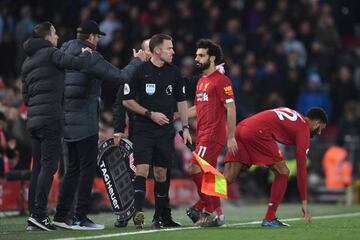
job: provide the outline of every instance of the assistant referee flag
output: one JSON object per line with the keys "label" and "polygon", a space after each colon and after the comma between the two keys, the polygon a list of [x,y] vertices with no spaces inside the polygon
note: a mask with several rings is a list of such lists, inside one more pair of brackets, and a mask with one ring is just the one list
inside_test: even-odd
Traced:
{"label": "assistant referee flag", "polygon": [[217,169],[210,165],[207,161],[203,159],[199,156],[193,151],[192,153],[197,163],[201,169],[204,173],[202,180],[202,183],[201,192],[208,195],[220,197],[226,199],[228,198],[227,193],[227,183],[226,179]]}

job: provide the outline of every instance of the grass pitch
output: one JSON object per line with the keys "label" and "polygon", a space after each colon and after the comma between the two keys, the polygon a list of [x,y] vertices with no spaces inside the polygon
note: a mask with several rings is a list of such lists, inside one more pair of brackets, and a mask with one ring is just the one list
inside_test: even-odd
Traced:
{"label": "grass pitch", "polygon": [[228,206],[224,207],[227,225],[219,228],[196,228],[192,226],[192,222],[185,216],[185,209],[181,208],[173,210],[173,217],[182,223],[183,227],[179,229],[151,230],[151,224],[153,209],[146,209],[145,230],[136,230],[130,220],[128,228],[117,228],[113,227],[115,216],[109,213],[105,213],[90,216],[95,222],[105,224],[105,230],[97,231],[80,231],[58,230],[50,232],[41,231],[25,232],[26,217],[14,217],[0,218],[0,239],[3,240],[7,239],[11,240],[22,239],[30,240],[55,239],[136,239],[145,239],[149,240],[156,239],[186,240],[195,239],[217,240],[222,239],[242,239],[246,240],[259,239],[275,239],[279,240],[296,239],[333,239],[335,240],[360,239],[360,206],[354,206],[350,207],[338,205],[310,205],[310,210],[314,218],[312,224],[307,224],[301,218],[301,213],[300,204],[284,204],[279,207],[278,216],[281,220],[290,224],[291,228],[272,229],[260,227],[260,223],[266,210],[266,205]]}

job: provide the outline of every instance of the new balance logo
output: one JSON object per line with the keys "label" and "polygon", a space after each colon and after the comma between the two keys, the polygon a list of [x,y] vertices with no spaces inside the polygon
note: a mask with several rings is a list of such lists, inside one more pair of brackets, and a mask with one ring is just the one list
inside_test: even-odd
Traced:
{"label": "new balance logo", "polygon": [[47,219],[42,220],[42,223],[45,225],[49,225],[49,219],[45,218]]}

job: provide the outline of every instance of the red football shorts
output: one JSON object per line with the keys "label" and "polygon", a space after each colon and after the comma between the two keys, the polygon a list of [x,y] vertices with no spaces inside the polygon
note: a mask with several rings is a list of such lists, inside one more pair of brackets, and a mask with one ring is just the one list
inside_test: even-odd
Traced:
{"label": "red football shorts", "polygon": [[[216,168],[217,164],[217,160],[220,153],[223,148],[223,145],[215,142],[200,142],[200,143],[196,145],[195,153],[199,154],[197,155],[199,156],[205,160],[212,166]],[[196,161],[193,157],[192,162],[195,163],[196,163]]]}
{"label": "red football shorts", "polygon": [[275,163],[283,160],[283,158],[275,140],[272,137],[270,132],[263,130],[259,130],[250,128],[245,125],[238,125],[235,132],[235,136],[238,146],[238,150],[234,156],[228,152],[225,158],[224,163],[232,161],[237,161],[243,163],[249,167],[252,165],[272,165]]}

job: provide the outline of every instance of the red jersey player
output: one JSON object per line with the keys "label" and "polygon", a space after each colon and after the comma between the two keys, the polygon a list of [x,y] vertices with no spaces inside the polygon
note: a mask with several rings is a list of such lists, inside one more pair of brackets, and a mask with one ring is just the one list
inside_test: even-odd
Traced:
{"label": "red jersey player", "polygon": [[[224,146],[227,136],[227,147],[229,151],[235,154],[237,147],[235,137],[236,113],[233,92],[230,80],[223,74],[216,70],[216,64],[219,64],[222,59],[222,52],[221,47],[210,40],[203,39],[198,42],[195,61],[197,68],[201,69],[203,74],[197,83],[195,101],[195,105],[189,112],[189,117],[197,115],[196,146],[196,153],[214,167],[216,167],[218,155]],[[196,165],[195,161],[190,165],[189,170],[198,189],[200,200],[186,212],[193,222],[201,226],[219,226],[224,224],[224,216],[222,213],[220,198],[206,195],[201,192],[202,173],[200,168]]]}
{"label": "red jersey player", "polygon": [[278,109],[267,110],[254,115],[244,120],[237,125],[236,130],[236,139],[238,146],[238,150],[234,156],[228,153],[225,159],[224,175],[230,182],[234,181],[241,169],[247,168],[253,165],[267,165],[275,174],[275,178],[272,184],[270,200],[267,212],[261,226],[272,227],[282,227],[290,225],[283,223],[276,218],[276,211],[283,198],[287,185],[289,171],[278,147],[277,142],[288,145],[296,145],[297,177],[298,188],[302,202],[302,211],[305,219],[309,224],[311,221],[311,215],[307,206],[307,179],[306,160],[310,145],[310,138],[320,133],[326,127],[327,121],[326,113],[320,108],[311,108],[305,117],[293,110],[288,108],[276,108]]}

